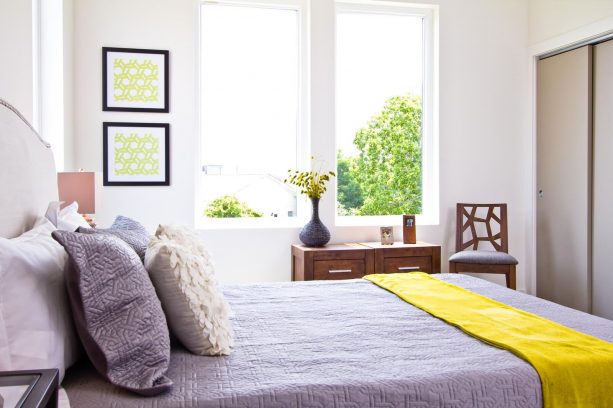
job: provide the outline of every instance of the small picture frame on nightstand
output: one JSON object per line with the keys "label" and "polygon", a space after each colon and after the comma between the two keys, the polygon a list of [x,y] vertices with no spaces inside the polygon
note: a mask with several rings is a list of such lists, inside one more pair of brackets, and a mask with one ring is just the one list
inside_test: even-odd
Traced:
{"label": "small picture frame on nightstand", "polygon": [[385,227],[380,227],[381,243],[383,245],[394,245],[393,227],[389,226],[383,226]]}

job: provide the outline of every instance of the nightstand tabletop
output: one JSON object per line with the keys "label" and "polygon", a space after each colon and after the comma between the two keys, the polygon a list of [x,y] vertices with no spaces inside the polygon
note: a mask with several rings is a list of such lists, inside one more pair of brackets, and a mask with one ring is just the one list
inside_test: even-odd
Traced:
{"label": "nightstand tabletop", "polygon": [[405,244],[401,241],[396,241],[391,245],[387,245],[380,242],[363,242],[359,244],[369,247],[377,249],[377,248],[381,249],[394,248],[407,248],[430,247],[440,247],[440,245],[433,244],[425,242],[418,241],[414,244]]}
{"label": "nightstand tabletop", "polygon": [[22,408],[53,408],[57,407],[57,395],[59,384],[59,370],[55,369],[42,369],[40,370],[10,371],[0,372],[0,396],[2,403],[0,406]]}

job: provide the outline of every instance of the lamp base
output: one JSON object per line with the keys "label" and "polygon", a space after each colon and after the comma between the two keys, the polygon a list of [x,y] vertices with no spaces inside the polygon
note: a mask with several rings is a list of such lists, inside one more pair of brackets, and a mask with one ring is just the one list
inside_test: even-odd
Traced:
{"label": "lamp base", "polygon": [[93,218],[91,217],[87,214],[82,214],[82,216],[86,222],[90,225],[91,228],[96,228],[97,225]]}

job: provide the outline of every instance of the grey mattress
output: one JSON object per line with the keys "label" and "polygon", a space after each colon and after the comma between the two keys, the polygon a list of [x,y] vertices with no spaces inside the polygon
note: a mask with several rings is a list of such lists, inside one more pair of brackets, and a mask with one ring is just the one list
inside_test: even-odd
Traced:
{"label": "grey mattress", "polygon": [[[165,395],[147,398],[124,391],[107,383],[86,363],[69,370],[64,383],[72,408],[89,407],[289,407],[313,408],[318,407],[375,407],[379,408],[406,407],[538,407],[542,405],[539,377],[532,366],[508,352],[489,346],[412,306],[368,281],[346,281],[256,284],[224,287],[224,292],[234,311],[233,323],[236,334],[234,352],[228,357],[205,357],[192,355],[179,347],[173,351],[168,375],[175,383],[173,390]],[[606,340],[613,341],[613,322],[570,309],[475,278],[463,275],[445,274],[436,277]]]}

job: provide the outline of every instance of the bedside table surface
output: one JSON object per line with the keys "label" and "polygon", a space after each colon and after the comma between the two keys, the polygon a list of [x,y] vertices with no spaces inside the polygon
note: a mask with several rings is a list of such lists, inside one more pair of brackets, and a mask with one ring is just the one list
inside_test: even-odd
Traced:
{"label": "bedside table surface", "polygon": [[359,243],[341,243],[339,244],[329,244],[323,247],[307,247],[303,245],[297,245],[295,244],[291,246],[295,248],[305,252],[311,252],[334,251],[347,251],[359,249],[365,249],[363,245]]}
{"label": "bedside table surface", "polygon": [[397,241],[392,245],[385,245],[378,242],[363,242],[359,244],[361,245],[376,249],[402,248],[408,248],[429,247],[440,247],[440,245],[433,244],[421,241],[417,241],[416,244],[405,244],[401,241]]}
{"label": "bedside table surface", "polygon": [[41,369],[39,370],[15,371],[8,371],[0,372],[0,395],[3,400],[4,406],[14,406],[22,408],[30,408],[57,407],[57,392],[59,385],[59,371],[56,369]]}

